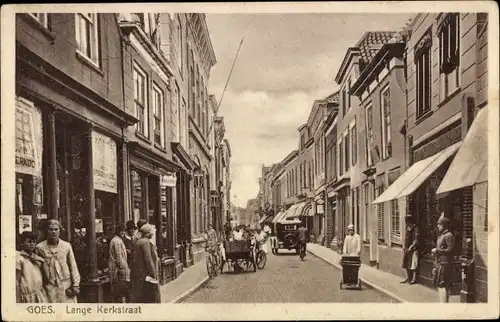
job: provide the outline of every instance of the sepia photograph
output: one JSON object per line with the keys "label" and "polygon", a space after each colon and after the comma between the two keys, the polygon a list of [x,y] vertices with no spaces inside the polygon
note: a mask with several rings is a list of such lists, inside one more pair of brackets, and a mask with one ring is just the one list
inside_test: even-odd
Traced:
{"label": "sepia photograph", "polygon": [[[175,319],[212,319],[333,319],[335,312],[318,314],[310,305],[327,304],[325,310],[353,304],[351,318],[367,318],[384,319],[378,305],[393,305],[402,317],[414,318],[402,305],[438,308],[456,304],[455,315],[488,304],[484,317],[498,317],[498,233],[498,7],[487,1],[466,1],[440,6],[417,2],[380,6],[357,3],[312,2],[301,11],[300,3],[254,3],[183,4],[47,5],[16,5],[2,11],[2,39],[11,38],[2,47],[2,256],[10,265],[2,265],[2,294],[9,292],[11,307],[1,311],[4,317],[34,320],[130,319],[171,320],[154,312],[185,306]],[[301,315],[277,315],[278,306],[301,308]],[[464,318],[480,317],[481,308]],[[244,313],[256,309],[261,316]],[[238,305],[263,305],[261,309]]]}

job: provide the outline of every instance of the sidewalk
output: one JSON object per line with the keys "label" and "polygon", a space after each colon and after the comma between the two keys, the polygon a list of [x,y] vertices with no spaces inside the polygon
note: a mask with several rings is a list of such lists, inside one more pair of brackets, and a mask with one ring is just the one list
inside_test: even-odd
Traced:
{"label": "sidewalk", "polygon": [[[385,272],[374,267],[362,264],[359,275],[363,285],[367,286],[375,290],[385,294],[399,302],[420,302],[429,303],[438,302],[438,296],[436,291],[420,284],[412,285],[404,284],[400,284],[401,277]],[[317,244],[307,243],[307,251],[316,256],[322,259],[338,269],[341,269],[340,262],[340,254],[326,247]],[[460,303],[460,296],[450,296],[450,302],[455,303]]]}
{"label": "sidewalk", "polygon": [[207,268],[206,270],[205,260],[204,260],[184,270],[182,274],[176,279],[160,287],[161,295],[161,299],[162,303],[177,303],[194,292],[205,283],[208,281]]}

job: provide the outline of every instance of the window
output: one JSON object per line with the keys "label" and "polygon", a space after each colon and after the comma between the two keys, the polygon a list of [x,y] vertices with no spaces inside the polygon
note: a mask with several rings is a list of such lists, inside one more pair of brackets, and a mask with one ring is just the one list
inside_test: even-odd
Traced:
{"label": "window", "polygon": [[[379,203],[377,206],[377,232],[378,240],[381,242],[385,242],[384,232],[385,228],[385,203]],[[377,178],[376,187],[377,192],[376,196],[378,197],[379,196],[384,192],[384,188],[383,175]]]}
{"label": "window", "polygon": [[460,15],[456,13],[451,14],[446,14],[438,30],[439,44],[439,49],[440,83],[440,96],[441,100],[445,99],[459,87],[460,75],[459,71],[460,53]]}
{"label": "window", "polygon": [[300,174],[300,181],[299,185],[300,183],[299,187],[302,188],[303,186],[303,165],[301,162],[300,166],[300,170],[299,168]]}
{"label": "window", "polygon": [[373,161],[372,162],[371,153],[372,148],[373,128],[372,107],[371,102],[366,108],[365,113],[366,133],[366,148],[367,166],[371,166]]}
{"label": "window", "polygon": [[357,162],[357,139],[356,124],[354,124],[354,125],[351,129],[351,139],[352,143],[351,152],[352,165],[354,166]]}
{"label": "window", "polygon": [[301,134],[300,139],[300,149],[303,150],[305,143],[305,138],[304,134]]}
{"label": "window", "polygon": [[337,146],[336,142],[334,142],[331,149],[332,153],[332,164],[333,162],[332,169],[332,173],[334,178],[337,177]]}
{"label": "window", "polygon": [[164,134],[165,136],[164,129],[164,98],[163,93],[160,88],[153,84],[153,104],[154,126],[154,142],[164,148],[164,141],[165,143]]}
{"label": "window", "polygon": [[369,226],[371,211],[371,203],[369,199],[369,183],[365,183],[363,187],[364,193],[364,224],[363,229],[364,227],[363,234],[363,238],[365,241],[369,241]]}
{"label": "window", "polygon": [[346,91],[344,88],[342,91],[342,117],[345,117],[346,111]]}
{"label": "window", "polygon": [[343,172],[344,167],[343,158],[343,150],[342,139],[340,139],[339,142],[339,154],[338,152],[339,160],[338,164],[339,172],[338,170],[339,176],[342,176],[344,171]]}
{"label": "window", "polygon": [[349,95],[349,92],[351,88],[351,82],[352,82],[350,78],[348,82],[347,98],[348,102],[347,105],[348,105],[347,109],[348,111],[351,107],[351,95]]}
{"label": "window", "polygon": [[147,80],[145,72],[141,70],[139,66],[134,65],[133,71],[134,85],[134,97],[136,117],[140,120],[136,125],[138,132],[149,138],[148,123],[148,115],[149,115],[147,107]]}
{"label": "window", "polygon": [[184,68],[184,51],[183,36],[183,32],[180,14],[178,16],[178,38],[179,46],[178,44],[179,52],[179,61],[178,59],[179,66],[178,66],[181,72],[181,74]]}
{"label": "window", "polygon": [[180,96],[179,89],[177,84],[176,83],[173,87],[172,106],[173,104],[174,123],[178,123],[176,125],[175,135],[175,139],[177,142],[181,142],[181,121],[180,108],[179,110],[180,104]]}
{"label": "window", "polygon": [[48,13],[29,13],[29,15],[39,22],[44,28],[49,29],[49,19],[50,17]]}
{"label": "window", "polygon": [[78,13],[74,16],[76,17],[75,26],[76,32],[77,52],[98,66],[100,65],[99,56],[99,52],[98,19],[98,15],[91,13]]}
{"label": "window", "polygon": [[345,172],[349,171],[350,165],[349,161],[350,162],[349,158],[350,154],[350,143],[349,132],[347,131],[344,138],[344,148],[345,168]]}
{"label": "window", "polygon": [[417,93],[417,119],[424,115],[431,110],[431,53],[430,34],[426,34],[422,39],[419,44],[421,44],[419,50],[415,54],[416,73],[417,81],[416,87]]}
{"label": "window", "polygon": [[386,87],[381,93],[381,102],[382,124],[382,154],[384,159],[391,157],[392,153],[391,136],[391,118],[390,95],[390,88]]}
{"label": "window", "polygon": [[[401,237],[400,220],[400,216],[398,202],[397,198],[390,201],[391,213],[391,242],[396,244],[401,245]],[[401,173],[398,169],[394,171],[390,172],[388,176],[388,180],[389,186],[394,183]]]}

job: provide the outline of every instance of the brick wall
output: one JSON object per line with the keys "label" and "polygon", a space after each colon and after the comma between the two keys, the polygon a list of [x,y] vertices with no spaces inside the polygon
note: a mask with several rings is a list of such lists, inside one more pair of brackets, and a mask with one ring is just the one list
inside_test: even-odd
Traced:
{"label": "brick wall", "polygon": [[474,236],[473,240],[475,260],[476,265],[475,269],[476,291],[476,302],[487,302],[488,299],[487,294],[487,280],[488,282],[487,272],[488,262],[487,264],[488,234],[488,216],[487,205],[488,183],[486,182],[476,184],[473,188],[473,198],[474,202],[473,207],[473,226]]}

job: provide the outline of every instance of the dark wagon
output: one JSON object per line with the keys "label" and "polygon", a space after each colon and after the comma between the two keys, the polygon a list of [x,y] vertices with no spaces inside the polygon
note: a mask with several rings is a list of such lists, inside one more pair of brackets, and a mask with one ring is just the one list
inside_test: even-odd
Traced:
{"label": "dark wagon", "polygon": [[235,265],[229,265],[229,263],[233,263],[238,262],[242,268],[248,269],[252,268],[255,273],[257,266],[255,260],[254,254],[253,247],[250,240],[235,240],[231,241],[224,241],[224,247],[226,260],[223,259],[220,268],[222,274],[223,272],[225,262],[228,263],[228,268]]}
{"label": "dark wagon", "polygon": [[344,286],[353,287],[361,290],[361,281],[359,278],[359,269],[361,266],[360,256],[342,256],[341,261],[342,270],[342,274],[340,282],[340,288],[341,290]]}

